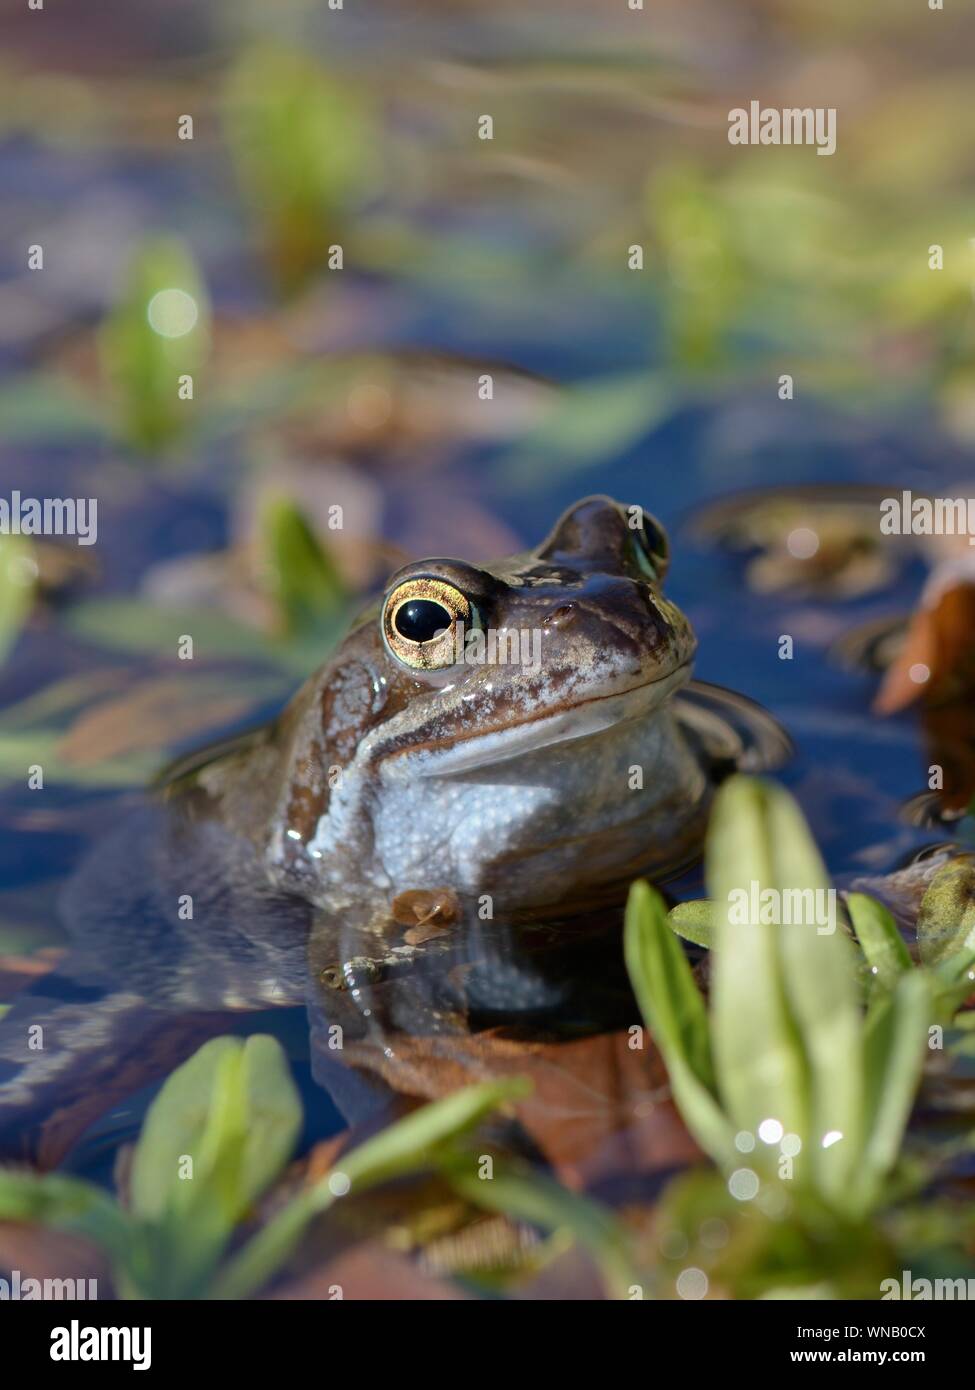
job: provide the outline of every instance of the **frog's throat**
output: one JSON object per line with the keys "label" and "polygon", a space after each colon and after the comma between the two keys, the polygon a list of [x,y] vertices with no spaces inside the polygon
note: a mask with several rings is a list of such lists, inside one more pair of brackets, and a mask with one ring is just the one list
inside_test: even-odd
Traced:
{"label": "frog's throat", "polygon": [[666,676],[609,694],[597,695],[561,711],[509,724],[503,730],[469,735],[452,743],[444,743],[386,758],[382,770],[384,778],[413,777],[449,777],[528,755],[545,748],[599,735],[628,722],[645,721],[652,717],[690,677],[692,665],[690,660]]}

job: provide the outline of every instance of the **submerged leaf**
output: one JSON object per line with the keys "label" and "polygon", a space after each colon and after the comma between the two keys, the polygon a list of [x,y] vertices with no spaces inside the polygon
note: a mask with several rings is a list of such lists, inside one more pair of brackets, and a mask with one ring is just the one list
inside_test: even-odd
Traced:
{"label": "submerged leaf", "polygon": [[193,638],[195,658],[225,658],[261,662],[303,678],[320,663],[332,645],[342,637],[344,618],[321,619],[313,631],[296,633],[277,642],[213,609],[162,606],[142,600],[107,598],[78,603],[66,616],[66,626],[88,640],[110,648],[152,653],[177,653],[184,636]]}
{"label": "submerged leaf", "polygon": [[42,441],[49,445],[63,442],[76,449],[82,440],[96,440],[105,434],[104,422],[98,408],[68,379],[53,372],[36,368],[10,378],[0,389],[0,418],[3,422],[3,437],[7,447]]}
{"label": "submerged leaf", "polygon": [[567,389],[552,404],[550,408],[497,465],[505,485],[520,492],[537,488],[541,479],[553,473],[560,475],[594,469],[601,461],[621,453],[668,418],[680,404],[674,381],[660,374],[640,373],[583,381]]}
{"label": "submerged leaf", "polygon": [[87,639],[114,649],[176,654],[180,640],[185,634],[193,637],[195,657],[234,657],[259,659],[268,655],[268,645],[257,632],[234,621],[223,614],[202,607],[194,609],[156,605],[144,600],[117,598],[90,599],[77,605],[67,616],[68,627]]}
{"label": "submerged leaf", "polygon": [[532,1088],[525,1078],[516,1077],[470,1087],[424,1106],[343,1157],[341,1166],[353,1190],[360,1190],[425,1165],[435,1160],[444,1145],[476,1126],[486,1115],[500,1106],[525,1097]]}

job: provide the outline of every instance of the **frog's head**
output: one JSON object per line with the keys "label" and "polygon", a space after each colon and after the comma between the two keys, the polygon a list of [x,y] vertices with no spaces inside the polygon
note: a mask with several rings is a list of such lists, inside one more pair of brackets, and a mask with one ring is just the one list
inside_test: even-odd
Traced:
{"label": "frog's head", "polygon": [[[601,881],[645,863],[646,844],[655,842],[668,863],[678,858],[674,842],[687,809],[699,806],[703,792],[700,771],[680,750],[681,739],[660,708],[688,678],[696,641],[686,617],[660,592],[669,553],[661,525],[641,510],[595,496],[573,505],[538,548],[498,563],[478,567],[459,560],[433,559],[409,565],[392,576],[380,603],[353,628],[331,662],[307,684],[277,727],[276,747],[287,746],[270,854],[290,886],[333,906],[349,894],[397,892],[446,885],[471,893],[486,885],[515,905],[557,900],[586,873]],[[635,764],[647,770],[642,792],[628,785]]]}
{"label": "frog's head", "polygon": [[688,678],[696,642],[688,620],[661,592],[670,552],[663,527],[639,507],[626,508],[606,497],[595,496],[571,506],[537,549],[485,567],[447,559],[427,560],[404,567],[391,577],[375,625],[374,639],[381,642],[383,676],[399,707],[386,723],[381,738],[384,758],[420,754],[437,759],[442,770],[481,765],[566,738],[575,738],[654,708]]}

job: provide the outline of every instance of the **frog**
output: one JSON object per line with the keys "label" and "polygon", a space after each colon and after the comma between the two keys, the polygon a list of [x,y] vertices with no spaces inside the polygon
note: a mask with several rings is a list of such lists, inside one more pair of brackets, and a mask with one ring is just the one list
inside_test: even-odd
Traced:
{"label": "frog", "polygon": [[[268,724],[171,764],[149,799],[76,872],[63,911],[75,948],[53,977],[19,1000],[0,1026],[0,1062],[14,1068],[5,1091],[30,1112],[35,1130],[71,1090],[89,1106],[110,1104],[118,1089],[120,1048],[161,1059],[175,1020],[213,1023],[230,1010],[258,1010],[316,1000],[320,1030],[323,982],[347,993],[362,1016],[375,1018],[372,987],[385,975],[406,978],[425,957],[462,958],[486,918],[502,923],[513,939],[556,941],[564,923],[622,902],[634,877],[666,881],[699,857],[713,791],[731,770],[766,771],[789,756],[789,740],[775,720],[743,696],[692,679],[697,640],[689,619],[663,591],[672,556],[666,530],[650,512],[597,494],[569,506],[540,544],[492,564],[437,557],[410,563],[393,573],[381,597],[358,617],[335,652]],[[440,927],[411,944],[403,940],[402,903],[451,904]],[[397,1027],[427,1026],[437,1011],[410,985],[414,1014],[399,1012]],[[25,1054],[27,1019],[35,1025],[46,1007],[51,1051]],[[495,978],[495,1008],[526,983],[508,960]],[[0,1100],[0,1137],[7,1132],[8,1105]]]}
{"label": "frog", "polygon": [[669,877],[698,853],[710,799],[723,764],[771,764],[784,748],[778,731],[740,701],[723,701],[724,728],[713,718],[722,696],[690,683],[697,641],[689,620],[662,591],[671,556],[666,531],[650,513],[595,495],[570,506],[540,545],[490,565],[434,558],[406,565],[390,578],[381,601],[362,614],[333,658],[309,679],[278,720],[234,753],[172,772],[166,794],[197,816],[215,816],[253,844],[270,882],[330,913],[374,907],[381,927],[396,897],[414,890],[450,888],[467,899],[489,896],[501,912],[564,912],[620,897],[635,876]]}

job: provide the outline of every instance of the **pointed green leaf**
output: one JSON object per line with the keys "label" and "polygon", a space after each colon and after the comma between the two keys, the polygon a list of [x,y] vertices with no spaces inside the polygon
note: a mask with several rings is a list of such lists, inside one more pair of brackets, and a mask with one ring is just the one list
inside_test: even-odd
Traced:
{"label": "pointed green leaf", "polygon": [[712,970],[713,1049],[720,1092],[738,1129],[755,1132],[764,1119],[777,1119],[785,1131],[808,1137],[809,1125],[805,1057],[787,1001],[779,956],[779,926],[752,920],[749,904],[752,883],[774,889],[777,883],[775,862],[767,824],[767,796],[764,786],[750,779],[733,778],[720,789],[713,808],[707,846],[707,881],[716,912]]}
{"label": "pointed green leaf", "polygon": [[660,895],[643,880],[632,885],[626,909],[624,938],[625,956],[630,979],[644,1018],[665,1061],[674,1099],[689,1129],[705,1150],[722,1166],[735,1161],[734,1134],[714,1094],[714,1071],[710,1049],[707,1010],[680,944],[668,924],[667,913]]}
{"label": "pointed green leaf", "polygon": [[[291,1155],[302,1121],[302,1106],[282,1048],[273,1037],[256,1034],[244,1040],[234,1037],[216,1038],[207,1043],[169,1077],[148,1112],[133,1159],[131,1186],[132,1210],[140,1217],[158,1220],[169,1212],[215,1206],[230,1227],[279,1173]],[[187,1157],[192,1161],[192,1177],[181,1176]]]}
{"label": "pointed green leaf", "polygon": [[311,54],[273,43],[258,43],[246,50],[231,70],[223,91],[224,128],[238,180],[258,223],[280,289],[293,292],[326,263],[330,245],[339,241],[346,218],[375,187],[379,176],[377,118],[362,90],[329,74]]}
{"label": "pointed green leaf", "polygon": [[517,1078],[471,1086],[424,1106],[343,1157],[340,1166],[354,1190],[359,1190],[423,1166],[436,1158],[445,1142],[452,1141],[478,1124],[487,1115],[499,1106],[524,1097],[531,1092],[531,1083],[525,1078]]}
{"label": "pointed green leaf", "polygon": [[914,968],[910,954],[891,913],[878,901],[867,895],[859,893],[850,893],[847,898],[847,907],[859,943],[878,983],[886,989],[894,989],[901,974]]}
{"label": "pointed green leaf", "polygon": [[128,1241],[130,1228],[126,1215],[113,1198],[92,1184],[60,1173],[39,1174],[21,1169],[1,1169],[0,1174],[0,1221],[34,1223],[91,1240],[114,1257],[124,1251]]}
{"label": "pointed green leaf", "polygon": [[896,1161],[924,1062],[931,1008],[930,984],[922,971],[902,973],[893,992],[880,997],[868,1017],[864,1043],[864,1140],[862,1164],[854,1179],[859,1197],[867,1207],[875,1200],[883,1180]]}
{"label": "pointed green leaf", "polygon": [[131,1184],[132,1209],[139,1221],[142,1240],[126,1264],[130,1283],[146,1297],[198,1297],[240,1218],[282,1170],[292,1151],[301,1124],[302,1107],[280,1044],[272,1037],[256,1035],[245,1040],[229,1036],[211,1040],[170,1076],[149,1111],[134,1155]]}
{"label": "pointed green leaf", "polygon": [[334,562],[311,528],[303,512],[287,497],[267,498],[261,517],[261,533],[265,554],[268,583],[285,628],[289,633],[304,628],[312,628],[342,611],[347,601],[346,589]]}
{"label": "pointed green leaf", "polygon": [[549,1233],[567,1232],[594,1258],[612,1298],[627,1299],[632,1287],[641,1284],[626,1231],[608,1208],[568,1190],[550,1178],[522,1165],[496,1163],[491,1178],[481,1178],[471,1160],[454,1158],[444,1165],[444,1172],[455,1189],[474,1205],[541,1228]]}
{"label": "pointed green leaf", "polygon": [[717,911],[713,997],[715,1054],[720,1089],[738,1127],[753,1131],[768,1118],[802,1139],[816,1185],[828,1201],[840,1202],[859,1157],[862,1094],[861,1021],[852,944],[838,927],[835,896],[801,812],[789,793],[776,785],[738,776],[725,783],[716,797],[708,846],[708,883]]}
{"label": "pointed green leaf", "polygon": [[960,1007],[975,991],[975,949],[953,952],[926,969],[932,989],[935,1020],[942,1023],[956,1022],[958,1026],[963,1026],[961,1022],[968,1014],[960,1014],[955,1018]]}
{"label": "pointed green leaf", "polygon": [[713,943],[714,927],[714,908],[710,900],[704,899],[679,903],[668,912],[668,921],[672,929],[683,939],[701,947],[710,948]]}
{"label": "pointed green leaf", "polygon": [[213,1284],[211,1297],[222,1299],[244,1298],[264,1285],[279,1269],[297,1245],[309,1223],[349,1190],[361,1191],[377,1183],[431,1166],[441,1158],[445,1149],[497,1107],[525,1096],[532,1088],[525,1078],[513,1078],[472,1086],[424,1106],[341,1158],[335,1168],[324,1178],[287,1204],[231,1259]]}

